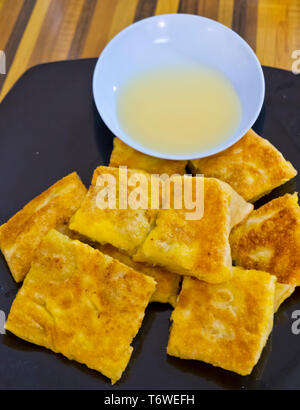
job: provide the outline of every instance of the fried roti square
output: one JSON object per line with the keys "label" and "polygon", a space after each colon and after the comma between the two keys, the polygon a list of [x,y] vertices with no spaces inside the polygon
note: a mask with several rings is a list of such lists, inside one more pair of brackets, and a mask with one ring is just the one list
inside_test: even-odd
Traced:
{"label": "fried roti square", "polygon": [[300,209],[298,203],[297,193],[293,195],[287,194],[269,202],[251,213],[245,221],[233,228],[230,238],[232,257],[235,264],[248,269],[254,269],[263,270],[277,276],[278,282],[298,286],[300,285]]}
{"label": "fried roti square", "polygon": [[115,137],[114,141],[114,145],[110,161],[110,166],[114,167],[125,166],[129,168],[143,170],[151,174],[163,174],[165,173],[169,175],[178,174],[182,175],[185,174],[185,170],[187,165],[187,161],[170,160],[159,158],[153,157],[140,152],[136,150],[129,146],[119,139]]}
{"label": "fried roti square", "polygon": [[69,223],[70,218],[80,206],[86,194],[87,190],[76,173],[72,173],[57,182],[47,190],[31,201],[21,210],[16,214],[6,223],[0,227],[0,248],[5,257],[12,274],[16,282],[20,282],[24,279],[30,268],[34,252],[44,235],[52,229],[61,227]]}
{"label": "fried roti square", "polygon": [[265,272],[244,270],[234,267],[232,279],[222,284],[211,284],[192,278],[184,278],[181,292],[171,317],[172,323],[167,350],[167,354],[184,359],[199,360],[242,375],[249,375],[256,364],[266,343],[273,326],[273,314],[276,277]]}
{"label": "fried roti square", "polygon": [[119,380],[129,361],[133,350],[131,343],[140,328],[144,316],[144,312],[155,289],[154,279],[135,271],[95,249],[78,241],[74,241],[52,229],[43,239],[35,254],[31,269],[13,303],[6,325],[6,329],[28,342],[43,346],[70,359],[84,364],[110,378],[113,383]]}
{"label": "fried roti square", "polygon": [[181,276],[168,271],[158,266],[151,266],[141,262],[134,262],[132,258],[128,255],[124,253],[110,245],[99,245],[95,247],[105,254],[107,254],[115,259],[119,260],[121,262],[137,271],[149,276],[153,277],[157,283],[156,289],[151,298],[150,302],[168,303],[175,307],[177,296],[179,292],[179,288],[181,280]]}
{"label": "fried roti square", "polygon": [[204,212],[202,218],[194,220],[186,220],[186,209],[162,209],[158,211],[154,227],[149,233],[146,239],[133,258],[136,261],[142,261],[150,264],[162,266],[170,271],[183,275],[193,276],[199,279],[214,283],[218,283],[230,279],[232,266],[229,242],[229,235],[231,227],[230,202],[230,195],[216,179],[208,178],[202,178],[204,184],[203,191]]}
{"label": "fried roti square", "polygon": [[[116,209],[111,209],[98,206],[97,201],[98,196],[103,190],[103,186],[99,185],[97,181],[103,177],[110,176],[116,181],[116,194],[117,200],[120,196],[119,187],[119,168],[100,166],[94,172],[92,183],[88,193],[80,208],[72,218],[69,225],[70,229],[77,232],[95,242],[102,244],[108,243],[119,249],[123,250],[129,254],[133,254],[139,245],[144,241],[154,222],[157,211],[149,209],[133,209],[129,207],[126,209],[120,209],[118,203]],[[135,176],[141,174],[145,176],[150,184],[150,175],[142,171],[132,170],[127,169],[128,182],[131,176]],[[134,188],[127,185],[128,197]],[[144,189],[148,191],[148,187],[140,187]]]}
{"label": "fried roti square", "polygon": [[286,161],[280,152],[268,141],[258,135],[251,129],[237,143],[225,150],[209,157],[192,160],[189,164],[194,173],[201,173],[208,177],[214,177],[223,180],[229,184],[246,200],[250,202],[254,202],[274,189],[297,175],[297,172],[290,162]]}

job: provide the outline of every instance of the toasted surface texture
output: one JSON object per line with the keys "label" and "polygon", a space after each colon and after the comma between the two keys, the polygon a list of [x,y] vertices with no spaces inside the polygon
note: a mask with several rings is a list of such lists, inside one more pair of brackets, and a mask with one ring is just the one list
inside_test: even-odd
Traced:
{"label": "toasted surface texture", "polygon": [[132,258],[124,253],[115,248],[110,245],[100,245],[96,248],[105,254],[107,254],[139,272],[149,276],[153,277],[157,283],[156,289],[151,298],[151,302],[170,303],[174,307],[176,303],[177,296],[179,291],[179,287],[181,279],[181,276],[170,272],[158,266],[151,266],[144,263],[134,262]]}
{"label": "toasted surface texture", "polygon": [[243,221],[251,212],[253,209],[253,205],[243,199],[243,197],[238,194],[231,186],[223,181],[217,179],[217,181],[221,184],[223,189],[229,194],[230,198],[230,208],[231,224],[231,228]]}
{"label": "toasted surface texture", "polygon": [[193,278],[184,278],[181,292],[171,318],[172,322],[167,350],[168,354],[184,359],[200,360],[233,372],[243,375],[250,374],[258,360],[270,334],[273,324],[273,315],[276,278],[266,272],[254,271],[248,271],[233,267],[233,276],[231,280],[225,283],[216,285],[207,283]]}
{"label": "toasted surface texture", "polygon": [[[103,244],[108,243],[119,249],[123,250],[130,254],[134,253],[139,245],[143,242],[154,222],[156,214],[156,210],[146,209],[120,209],[117,202],[117,209],[104,209],[98,206],[97,197],[103,190],[103,186],[97,184],[98,178],[105,178],[108,174],[116,180],[116,197],[119,198],[119,169],[117,168],[100,166],[95,170],[91,186],[87,195],[80,208],[72,218],[70,224],[70,229],[75,231],[87,237],[91,240]],[[144,175],[149,182],[150,175],[141,171],[128,170],[128,178],[140,174]],[[132,193],[133,187],[128,186],[128,196]]]}
{"label": "toasted surface texture", "polygon": [[129,168],[138,169],[143,170],[151,174],[163,174],[165,173],[169,175],[178,174],[185,174],[185,170],[187,163],[187,161],[168,160],[160,158],[153,157],[142,153],[132,148],[116,137],[114,140],[114,146],[111,157],[110,162],[110,166],[114,167],[125,166]]}
{"label": "toasted surface texture", "polygon": [[229,184],[246,200],[251,202],[255,201],[277,187],[283,184],[295,176],[297,172],[290,162],[286,161],[282,155],[270,142],[256,134],[253,130],[249,130],[245,136],[235,144],[224,151],[212,156],[190,161],[190,166],[194,172],[201,173],[208,177],[213,177],[221,179]]}
{"label": "toasted surface texture", "polygon": [[120,378],[128,363],[133,349],[130,344],[141,326],[145,309],[155,288],[155,282],[152,278],[141,274],[79,241],[74,241],[52,229],[44,238],[36,252],[31,269],[11,308],[6,327],[10,331],[21,338],[64,355],[102,373],[114,382]]}
{"label": "toasted surface texture", "polygon": [[231,277],[231,261],[229,241],[229,234],[231,226],[230,205],[230,196],[217,180],[209,178],[204,178],[204,211],[203,217],[198,220],[186,220],[186,209],[163,209],[159,211],[154,227],[134,257],[135,261],[144,261],[154,265],[160,265],[173,272],[183,275],[193,276],[213,283],[218,283],[227,280]]}
{"label": "toasted surface texture", "polygon": [[300,285],[300,209],[298,203],[297,193],[293,195],[287,194],[269,202],[251,213],[246,220],[232,230],[230,237],[231,248],[233,261],[238,265],[248,269],[254,269],[263,270],[277,276],[278,282],[296,286]]}
{"label": "toasted surface texture", "polygon": [[0,227],[0,248],[4,255],[14,278],[18,282],[22,281],[29,271],[34,252],[44,235],[52,229],[68,224],[71,217],[80,206],[86,194],[86,189],[76,173],[72,173],[56,183],[40,195],[31,201],[20,211],[16,214],[6,223]]}
{"label": "toasted surface texture", "polygon": [[277,282],[276,284],[275,295],[274,312],[276,312],[284,301],[291,296],[295,289],[295,286],[284,284]]}

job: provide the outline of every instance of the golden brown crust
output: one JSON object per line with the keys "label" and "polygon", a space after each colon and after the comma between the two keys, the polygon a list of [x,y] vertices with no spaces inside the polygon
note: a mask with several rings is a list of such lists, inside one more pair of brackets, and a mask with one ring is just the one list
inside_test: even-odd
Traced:
{"label": "golden brown crust", "polygon": [[250,374],[258,360],[265,345],[273,325],[273,315],[276,278],[266,272],[254,271],[247,271],[234,267],[232,279],[225,283],[217,285],[210,284],[193,278],[184,278],[181,292],[171,318],[172,323],[167,351],[169,355],[175,356],[185,359],[200,360],[225,369],[244,375]]}
{"label": "golden brown crust", "polygon": [[250,269],[257,269],[266,271],[277,276],[278,282],[296,286],[300,285],[300,209],[298,203],[297,194],[292,195],[288,194],[273,200],[253,211],[244,222],[234,228],[230,236],[231,249],[234,262],[238,265]]}
{"label": "golden brown crust", "polygon": [[186,210],[168,209],[162,209],[158,213],[155,225],[138,251],[134,256],[134,260],[147,262],[154,265],[160,265],[173,272],[183,275],[193,276],[212,283],[218,283],[227,280],[231,277],[231,262],[229,240],[228,240],[231,222],[230,213],[230,196],[217,180],[204,177],[204,216],[198,220],[186,220]]}
{"label": "golden brown crust", "polygon": [[270,142],[256,134],[253,130],[249,130],[245,136],[235,144],[224,151],[209,157],[194,160],[190,161],[190,165],[194,172],[201,173],[208,177],[213,177],[221,179],[229,184],[247,201],[254,202],[275,188],[283,184],[298,174],[290,162],[286,161],[282,155]]}
{"label": "golden brown crust", "polygon": [[19,337],[28,341],[51,349],[102,373],[114,382],[120,378],[128,363],[132,352],[131,342],[140,328],[146,307],[155,288],[155,281],[148,276],[143,275],[94,249],[78,241],[73,241],[52,229],[43,240],[36,252],[32,266],[13,304],[5,327]]}
{"label": "golden brown crust", "polygon": [[[115,178],[117,191],[116,197],[119,198],[119,169],[110,167],[100,166],[94,172],[92,183],[91,187],[80,208],[72,218],[69,225],[70,229],[83,235],[95,242],[102,244],[108,243],[131,254],[133,254],[146,237],[154,222],[157,211],[149,209],[103,209],[97,206],[97,196],[104,188],[97,185],[98,178],[108,174]],[[150,175],[142,171],[132,170],[128,170],[128,178],[133,175],[137,174],[141,174],[145,175],[150,187]],[[134,188],[127,185],[128,195]]]}
{"label": "golden brown crust", "polygon": [[67,224],[72,216],[81,204],[86,194],[86,189],[76,173],[72,173],[56,183],[40,195],[31,201],[20,211],[16,214],[5,224],[0,227],[0,247],[6,259],[14,279],[18,282],[22,281],[29,271],[34,251],[39,244],[43,236],[52,229]]}
{"label": "golden brown crust", "polygon": [[125,166],[129,168],[143,170],[151,174],[163,174],[165,173],[169,175],[178,174],[185,175],[185,170],[187,163],[187,161],[168,160],[160,158],[153,157],[142,153],[132,148],[116,137],[114,140],[114,146],[111,157],[110,162],[110,166],[114,167]]}
{"label": "golden brown crust", "polygon": [[291,296],[295,289],[295,286],[290,285],[286,284],[279,283],[277,282],[276,284],[275,293],[274,312],[276,312],[284,301]]}
{"label": "golden brown crust", "polygon": [[155,267],[148,265],[144,263],[134,262],[131,257],[120,251],[112,246],[107,244],[108,245],[99,245],[95,247],[100,250],[100,251],[116,259],[137,271],[149,276],[153,277],[157,283],[156,290],[153,294],[151,298],[151,302],[170,303],[174,307],[175,307],[177,296],[179,291],[179,287],[181,279],[181,276],[170,272],[164,269],[157,266]]}
{"label": "golden brown crust", "polygon": [[242,222],[251,212],[253,210],[254,206],[248,202],[245,201],[242,196],[241,196],[228,184],[223,181],[216,179],[221,185],[224,190],[229,194],[230,198],[230,209],[231,225],[231,229],[236,225]]}

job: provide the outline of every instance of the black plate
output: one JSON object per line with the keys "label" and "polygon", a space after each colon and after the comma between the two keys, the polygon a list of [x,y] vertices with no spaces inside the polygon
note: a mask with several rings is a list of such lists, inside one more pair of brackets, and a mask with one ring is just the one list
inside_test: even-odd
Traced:
{"label": "black plate", "polygon": [[[112,136],[99,117],[94,107],[92,96],[91,81],[96,59],[39,65],[25,73],[0,106],[0,223],[4,222],[30,200],[59,179],[74,170],[78,171],[85,184],[89,184],[93,169],[100,164],[108,164],[112,145]],[[293,311],[300,308],[300,289],[284,304],[276,315],[274,330],[259,362],[250,376],[242,377],[200,362],[182,360],[166,356],[166,349],[171,309],[166,305],[152,304],[147,310],[143,326],[134,342],[134,353],[122,380],[112,387],[107,379],[98,373],[44,349],[25,342],[8,333],[0,336],[0,388],[45,388],[60,389],[65,388],[116,389],[171,389],[236,388],[300,388],[300,336],[293,335],[291,329]],[[264,68],[266,83],[266,103],[254,128],[277,146],[284,155],[300,170],[300,78],[288,72],[271,68]],[[5,262],[1,255],[0,260],[0,309],[7,315],[18,288],[11,277]],[[299,178],[276,190],[268,198],[296,190]]]}

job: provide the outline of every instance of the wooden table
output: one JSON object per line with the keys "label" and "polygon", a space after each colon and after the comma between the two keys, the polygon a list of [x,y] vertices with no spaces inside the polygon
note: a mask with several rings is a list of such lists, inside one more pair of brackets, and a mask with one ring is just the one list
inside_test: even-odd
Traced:
{"label": "wooden table", "polygon": [[292,52],[300,48],[300,0],[0,0],[0,50],[5,50],[7,62],[7,75],[0,75],[0,98],[3,98],[15,82],[29,67],[43,62],[90,57],[97,57],[109,40],[121,30],[133,22],[152,15],[177,12],[198,14],[217,20],[238,32],[251,46],[256,52],[262,64],[291,70],[293,61]]}

